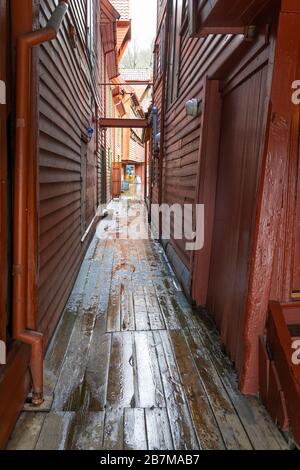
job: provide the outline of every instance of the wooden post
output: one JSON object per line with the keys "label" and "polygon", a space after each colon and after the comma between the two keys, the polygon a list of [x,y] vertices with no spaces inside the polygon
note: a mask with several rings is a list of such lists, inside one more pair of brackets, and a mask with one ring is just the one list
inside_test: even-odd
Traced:
{"label": "wooden post", "polygon": [[8,271],[7,258],[8,228],[7,225],[7,132],[8,100],[7,85],[8,87],[7,64],[7,49],[8,45],[7,36],[8,18],[7,1],[1,0],[0,3],[0,41],[1,45],[0,54],[0,79],[2,83],[2,89],[0,103],[0,275],[1,279],[0,300],[0,340],[6,342],[7,310]]}
{"label": "wooden post", "polygon": [[298,78],[300,50],[300,7],[299,2],[292,0],[283,0],[281,8],[276,45],[274,69],[266,143],[264,151],[256,221],[256,226],[251,261],[249,285],[245,315],[244,330],[244,352],[243,371],[240,381],[241,390],[247,394],[255,394],[258,390],[259,338],[264,332],[272,280],[274,257],[277,249],[278,235],[282,206],[284,186],[290,153],[293,146],[291,139],[294,114],[294,106],[291,99],[292,93],[292,82]]}

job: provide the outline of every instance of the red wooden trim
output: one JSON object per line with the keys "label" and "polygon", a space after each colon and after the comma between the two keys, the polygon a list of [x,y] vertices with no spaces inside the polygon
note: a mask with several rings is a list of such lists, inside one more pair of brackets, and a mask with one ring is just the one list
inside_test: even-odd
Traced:
{"label": "red wooden trim", "polygon": [[198,305],[206,305],[209,277],[210,261],[212,245],[214,219],[217,177],[219,150],[219,143],[222,101],[219,91],[219,81],[213,80],[206,80],[204,92],[204,109],[202,119],[198,164],[197,187],[196,203],[205,205],[205,243],[203,249],[195,253],[192,257],[192,298],[196,301]]}
{"label": "red wooden trim", "polygon": [[292,348],[292,339],[288,330],[282,309],[282,305],[278,302],[270,302],[270,312],[268,324],[267,338],[268,346],[272,354],[282,389],[284,393],[290,427],[297,444],[300,444],[300,365],[293,364],[292,359],[292,355],[294,351]]}
{"label": "red wooden trim", "polygon": [[0,295],[0,340],[6,341],[7,313],[7,300],[8,278],[7,253],[8,234],[7,219],[7,124],[8,110],[9,92],[8,88],[11,81],[7,74],[7,55],[8,37],[7,33],[8,27],[8,17],[7,2],[0,2],[0,41],[1,45],[0,52],[0,79],[5,82],[6,92],[6,104],[0,104],[0,179],[1,183],[0,192],[0,278],[1,282]]}
{"label": "red wooden trim", "polygon": [[107,118],[100,118],[99,121],[99,126],[103,128],[146,128],[148,127],[148,123],[147,119],[129,119]]}
{"label": "red wooden trim", "polygon": [[265,325],[272,280],[273,262],[278,240],[277,239],[281,212],[284,180],[290,145],[290,137],[293,114],[293,105],[291,101],[291,84],[297,77],[298,66],[300,54],[300,15],[294,14],[286,14],[281,12],[279,21],[271,98],[270,111],[268,126],[269,131],[265,146],[257,214],[255,234],[252,252],[249,286],[245,316],[244,339],[245,346],[243,371],[240,382],[241,388],[244,393],[252,394],[258,391],[258,338],[263,334]]}
{"label": "red wooden trim", "polygon": [[271,0],[248,0],[246,3],[245,0],[236,0],[233,5],[228,6],[228,0],[213,0],[209,2],[203,0],[195,5],[197,18],[197,23],[199,27],[197,34],[201,36],[205,36],[209,34],[245,34],[245,27],[251,25],[252,23],[262,10]]}

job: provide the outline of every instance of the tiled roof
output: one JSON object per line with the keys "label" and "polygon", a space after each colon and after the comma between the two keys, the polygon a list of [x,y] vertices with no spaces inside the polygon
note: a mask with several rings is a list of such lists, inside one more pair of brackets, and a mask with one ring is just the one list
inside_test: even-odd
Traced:
{"label": "tiled roof", "polygon": [[121,17],[120,19],[123,20],[129,20],[130,18],[130,5],[129,7],[130,0],[110,0],[110,2],[116,10],[120,13]]}
{"label": "tiled roof", "polygon": [[146,68],[128,69],[124,68],[120,68],[120,73],[124,81],[151,81],[152,76],[151,73],[151,69]]}

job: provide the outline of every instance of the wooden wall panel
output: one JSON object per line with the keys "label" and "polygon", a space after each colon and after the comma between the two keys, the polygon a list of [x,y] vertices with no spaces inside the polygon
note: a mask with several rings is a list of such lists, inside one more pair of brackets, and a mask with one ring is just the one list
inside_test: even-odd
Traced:
{"label": "wooden wall panel", "polygon": [[[101,43],[96,50],[96,67],[92,72],[86,42],[86,2],[82,0],[71,2],[70,8],[58,36],[58,40],[47,43],[40,48],[39,55],[40,98],[39,105],[39,239],[38,324],[41,331],[45,332],[46,340],[49,340],[70,292],[88,242],[81,244],[81,237],[95,215],[97,204],[97,181],[101,180],[97,166],[100,154],[96,154],[98,133],[94,132],[93,140],[85,144],[82,140],[87,138],[87,128],[93,125],[96,104],[103,113],[103,100],[94,91],[100,81],[101,67]],[[41,27],[45,25],[56,5],[55,0],[41,0],[40,19]],[[72,48],[69,33],[71,23],[75,27],[77,35],[77,49]],[[86,161],[81,160],[82,145],[86,145]],[[94,0],[96,15],[100,14],[99,0]],[[95,28],[99,36],[99,28]]]}
{"label": "wooden wall panel", "polygon": [[229,354],[240,368],[243,337],[244,314],[248,288],[251,251],[255,221],[256,207],[262,154],[261,149],[264,136],[265,98],[268,94],[267,87],[268,63],[246,78],[244,74],[240,77],[241,82],[227,94],[223,95],[220,150],[215,217],[209,288],[207,306],[214,315],[221,332],[223,341]]}
{"label": "wooden wall panel", "polygon": [[[245,308],[249,277],[250,254],[252,249],[252,236],[258,196],[258,182],[260,178],[260,159],[263,149],[272,75],[275,43],[278,19],[278,9],[265,10],[256,20],[257,29],[254,41],[245,41],[241,36],[223,35],[210,35],[205,38],[190,38],[185,26],[181,30],[179,77],[179,87],[177,99],[167,108],[164,123],[162,201],[170,205],[177,204],[194,204],[205,187],[207,177],[199,173],[202,167],[200,150],[201,140],[207,127],[202,114],[192,119],[186,115],[185,105],[188,100],[196,97],[202,103],[204,94],[204,86],[207,79],[219,81],[224,103],[219,106],[225,106],[225,95],[241,87],[241,94],[237,97],[236,102],[232,101],[224,112],[222,126],[231,137],[233,148],[226,153],[236,154],[232,167],[237,173],[228,176],[225,157],[220,175],[228,178],[226,187],[228,192],[232,190],[230,179],[238,187],[229,221],[224,219],[218,227],[214,222],[213,232],[220,235],[224,231],[219,251],[215,256],[215,260],[223,256],[227,259],[221,267],[206,257],[205,267],[196,264],[198,272],[193,271],[195,255],[185,250],[186,240],[176,240],[171,237],[171,243],[181,261],[194,276],[201,277],[203,268],[207,280],[210,271],[211,285],[208,306],[215,315],[225,344],[240,373],[243,369]],[[161,110],[167,100],[161,96],[158,76],[154,84],[154,104]],[[228,224],[234,226],[234,234],[227,247],[226,230]],[[240,115],[239,121],[235,121],[235,128],[238,132],[230,134],[229,125],[236,115]],[[153,202],[159,200],[158,188],[153,177]],[[211,201],[211,207],[204,208],[213,216],[215,201]],[[206,294],[197,295],[193,292],[195,300],[206,298]],[[218,152],[214,150],[215,158],[219,159]],[[224,283],[217,284],[221,277]],[[203,287],[203,282],[195,283]],[[266,24],[271,26],[266,30]],[[245,177],[249,172],[249,179]],[[210,154],[205,157],[211,158]]]}

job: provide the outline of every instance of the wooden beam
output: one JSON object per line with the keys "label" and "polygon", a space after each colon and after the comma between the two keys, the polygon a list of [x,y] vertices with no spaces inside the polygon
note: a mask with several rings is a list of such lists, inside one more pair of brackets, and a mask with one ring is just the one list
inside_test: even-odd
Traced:
{"label": "wooden beam", "polygon": [[[284,220],[294,216],[294,210],[291,204],[289,209],[284,206],[284,191],[286,187],[291,192],[291,174],[289,174],[290,162],[296,160],[299,137],[298,125],[294,126],[298,119],[299,109],[292,104],[291,93],[291,84],[299,77],[300,65],[300,14],[281,12],[276,41],[276,51],[273,72],[273,79],[268,122],[262,169],[262,175],[260,184],[258,202],[254,240],[252,247],[249,286],[247,298],[244,325],[244,341],[245,345],[243,371],[240,381],[240,388],[244,394],[256,394],[258,390],[259,339],[264,333],[269,302],[271,293],[274,270],[274,259],[280,248],[281,241],[279,235],[279,231],[282,212],[284,213]],[[282,273],[276,283],[287,283],[285,278],[289,276],[290,266],[280,268]],[[291,233],[287,231],[285,226],[284,239],[291,237]],[[289,252],[284,248],[284,260],[289,257]],[[283,292],[279,292],[278,297],[285,296]],[[289,294],[293,291],[290,284]],[[296,196],[291,193],[291,198]]]}
{"label": "wooden beam", "polygon": [[147,119],[129,119],[107,118],[101,118],[103,119],[99,119],[99,123],[100,127],[105,128],[146,128],[148,127],[148,123]]}

